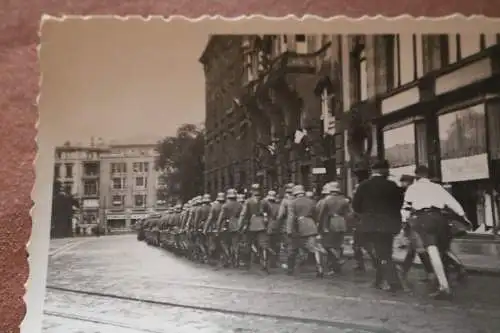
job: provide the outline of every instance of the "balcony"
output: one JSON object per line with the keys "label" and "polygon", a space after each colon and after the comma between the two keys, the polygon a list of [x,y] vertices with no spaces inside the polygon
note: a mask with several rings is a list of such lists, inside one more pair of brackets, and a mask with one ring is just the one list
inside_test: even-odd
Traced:
{"label": "balcony", "polygon": [[82,179],[89,179],[89,180],[93,179],[97,179],[101,176],[100,175],[99,173],[85,173],[82,175]]}

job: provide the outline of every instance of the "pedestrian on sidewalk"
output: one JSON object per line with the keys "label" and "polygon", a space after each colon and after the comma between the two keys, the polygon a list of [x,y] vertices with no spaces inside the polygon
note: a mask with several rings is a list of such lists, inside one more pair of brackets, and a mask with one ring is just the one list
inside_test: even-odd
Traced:
{"label": "pedestrian on sidewalk", "polygon": [[466,221],[465,213],[458,201],[440,185],[432,182],[429,178],[429,169],[425,166],[418,166],[415,171],[416,181],[407,188],[404,198],[404,204],[402,208],[403,216],[404,221],[408,221],[412,230],[414,230],[422,242],[429,256],[430,261],[439,284],[438,290],[430,295],[436,299],[448,298],[451,296],[451,291],[443,264],[442,255],[447,253],[450,248],[451,241],[449,220],[445,213],[447,208]]}
{"label": "pedestrian on sidewalk", "polygon": [[376,258],[376,275],[373,286],[382,290],[384,281],[389,285],[388,291],[398,291],[402,289],[402,284],[392,258],[393,254],[393,247],[394,237],[401,231],[401,208],[403,200],[403,194],[397,184],[392,181],[388,180],[389,172],[389,163],[385,160],[375,162],[372,168],[372,174],[370,178],[361,182],[353,197],[353,209],[360,217],[360,223],[359,228],[361,232],[366,232],[374,246]]}

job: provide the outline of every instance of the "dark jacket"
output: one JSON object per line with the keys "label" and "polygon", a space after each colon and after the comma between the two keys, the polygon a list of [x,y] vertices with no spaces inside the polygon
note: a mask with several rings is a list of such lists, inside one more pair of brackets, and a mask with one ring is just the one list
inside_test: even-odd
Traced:
{"label": "dark jacket", "polygon": [[362,182],[357,189],[353,199],[352,206],[353,210],[359,215],[360,221],[358,230],[364,232],[380,232],[397,234],[400,231],[402,222],[401,219],[401,209],[404,199],[404,192],[394,182],[389,180],[382,176],[375,176]]}

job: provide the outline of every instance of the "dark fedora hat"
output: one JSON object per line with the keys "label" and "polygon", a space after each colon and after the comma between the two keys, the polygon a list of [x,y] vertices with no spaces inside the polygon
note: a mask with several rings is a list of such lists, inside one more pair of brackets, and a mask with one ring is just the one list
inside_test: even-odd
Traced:
{"label": "dark fedora hat", "polygon": [[372,170],[386,170],[390,169],[390,167],[389,163],[386,159],[382,159],[380,160],[376,160],[372,165]]}

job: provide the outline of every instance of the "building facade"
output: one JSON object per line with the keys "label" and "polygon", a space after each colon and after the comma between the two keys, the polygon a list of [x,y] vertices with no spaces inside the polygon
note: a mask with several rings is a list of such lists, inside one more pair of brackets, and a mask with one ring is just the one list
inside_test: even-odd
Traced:
{"label": "building facade", "polygon": [[[111,229],[128,229],[137,221],[156,211],[158,205],[157,200],[157,195],[158,173],[155,169],[155,162],[157,153],[155,149],[156,145],[134,144],[128,145],[112,145],[107,152],[101,155],[101,185],[100,189],[101,193],[100,200],[103,211],[102,217],[106,222],[107,227]],[[163,205],[159,205],[161,209]]]}
{"label": "building facade", "polygon": [[[280,189],[284,183],[291,181],[300,182],[309,187],[318,186],[326,177],[331,180],[336,178],[335,152],[329,147],[334,144],[334,137],[326,134],[332,128],[326,128],[323,121],[326,108],[330,114],[341,110],[332,97],[339,88],[338,65],[339,50],[330,36],[280,35],[247,35],[243,36],[212,36],[200,60],[204,65],[206,80],[206,128],[207,132],[206,163],[206,186],[210,193],[223,190],[228,187],[247,188],[252,182],[260,182],[267,189]],[[319,170],[320,177],[313,175]],[[295,138],[302,135],[301,140]]]}
{"label": "building facade", "polygon": [[[233,155],[227,154],[235,163],[230,170],[244,170],[246,178],[245,186],[257,180],[267,188],[279,188],[288,181],[304,184],[309,190],[317,189],[322,182],[335,179],[341,182],[347,194],[351,195],[355,184],[366,175],[366,171],[374,158],[387,158],[392,165],[391,173],[396,181],[403,174],[413,174],[416,164],[429,165],[433,178],[450,184],[452,191],[480,231],[496,232],[499,218],[500,150],[500,88],[500,35],[433,35],[401,34],[396,35],[277,35],[233,36],[232,54],[243,59],[243,74],[240,90],[236,89],[237,81],[233,80],[232,88],[225,100],[238,102],[223,106],[232,109],[227,112],[210,101],[209,92],[218,81],[208,79],[216,76],[205,69],[207,80],[207,129],[211,129],[212,115],[218,109],[223,118],[228,114],[237,114],[240,127],[248,138],[244,146],[236,146],[248,159],[233,159]],[[214,39],[223,44],[226,36],[213,36],[201,62],[219,61],[224,51],[213,48]],[[216,154],[208,147],[206,158],[220,160],[224,153]],[[223,190],[225,182],[217,182],[209,188]],[[207,146],[212,142],[209,136]]]}
{"label": "building facade", "polygon": [[66,143],[65,145],[56,148],[54,179],[59,180],[66,191],[79,201],[80,210],[75,217],[74,228],[80,228],[82,232],[86,232],[98,224],[102,225],[108,230],[129,229],[138,219],[143,218],[148,214],[165,208],[165,202],[157,199],[158,186],[162,186],[159,174],[155,169],[155,161],[157,154],[154,144],[107,145],[103,144],[84,146],[77,146]]}
{"label": "building facade", "polygon": [[63,189],[68,194],[72,195],[78,202],[80,207],[73,219],[73,230],[78,226],[85,229],[95,225],[100,221],[100,205],[99,201],[100,193],[100,167],[101,155],[107,151],[107,148],[100,146],[83,146],[71,145],[68,141],[64,145],[55,149],[54,179],[60,181]]}
{"label": "building facade", "polygon": [[205,75],[206,116],[205,121],[206,138],[205,149],[205,191],[214,195],[218,192],[229,187],[243,188],[251,181],[249,177],[252,173],[251,166],[251,145],[252,141],[246,121],[246,115],[238,106],[237,98],[243,82],[243,49],[241,48],[243,37],[236,35],[219,35],[211,37],[205,50],[199,59],[203,66]]}
{"label": "building facade", "polygon": [[[416,164],[429,165],[433,178],[449,184],[454,195],[464,207],[468,215],[478,228],[478,232],[496,233],[499,214],[499,166],[498,161],[500,121],[500,75],[500,35],[410,35],[368,36],[347,36],[345,56],[344,66],[352,68],[349,83],[344,85],[344,116],[341,123],[349,140],[347,159],[369,160],[370,155],[387,158],[393,168],[391,172],[396,178],[402,174],[412,174]],[[356,180],[355,172],[349,172],[349,183]]]}

